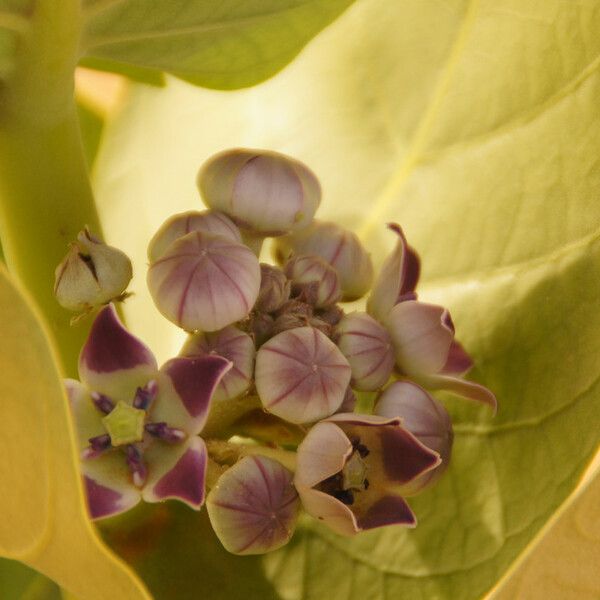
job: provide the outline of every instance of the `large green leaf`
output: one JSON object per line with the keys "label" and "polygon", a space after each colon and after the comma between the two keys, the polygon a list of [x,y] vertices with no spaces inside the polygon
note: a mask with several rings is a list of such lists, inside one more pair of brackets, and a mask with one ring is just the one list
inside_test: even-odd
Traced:
{"label": "large green leaf", "polygon": [[130,252],[137,267],[136,296],[128,305],[128,321],[166,356],[177,349],[177,335],[159,317],[144,290],[145,246],[151,233],[169,213],[199,206],[194,180],[197,167],[210,153],[234,145],[266,147],[288,152],[306,161],[322,179],[325,199],[319,214],[356,228],[379,262],[393,240],[382,225],[389,220],[399,221],[424,259],[422,297],[451,306],[460,338],[476,360],[475,377],[497,392],[500,408],[494,420],[486,410],[447,398],[456,426],[455,454],[449,471],[436,488],[411,501],[421,523],[415,531],[388,529],[342,540],[308,520],[289,546],[266,558],[264,566],[280,595],[286,599],[477,598],[490,589],[569,495],[600,440],[599,420],[600,382],[600,162],[600,11],[597,3],[554,0],[449,0],[443,3],[419,0],[361,0],[316,40],[288,69],[262,87],[226,95],[171,82],[166,91],[140,89],[109,132],[98,162],[97,191],[110,240]]}
{"label": "large green leaf", "polygon": [[[85,0],[84,4],[85,28],[83,39],[83,46],[88,65],[127,73],[127,65],[147,70],[166,71],[195,84],[213,88],[230,89],[252,85],[267,78],[287,64],[317,32],[334,20],[354,0],[168,0]],[[139,78],[141,72],[137,69],[134,74]]]}

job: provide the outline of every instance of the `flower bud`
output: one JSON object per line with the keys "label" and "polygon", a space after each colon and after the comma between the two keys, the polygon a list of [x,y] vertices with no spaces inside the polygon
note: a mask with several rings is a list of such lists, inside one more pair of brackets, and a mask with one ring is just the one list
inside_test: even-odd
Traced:
{"label": "flower bud", "polygon": [[254,344],[251,337],[234,326],[229,326],[219,331],[210,333],[198,333],[190,336],[182,348],[180,355],[186,357],[192,358],[200,356],[216,355],[227,359],[233,363],[232,368],[222,378],[213,395],[213,400],[218,401],[230,400],[240,396],[248,390],[252,381],[255,353]]}
{"label": "flower bud", "polygon": [[264,150],[233,149],[218,154],[210,158],[199,171],[197,182],[201,195],[208,206],[226,213],[238,226],[267,236],[278,235],[308,226],[320,202],[321,194],[320,184],[315,176],[304,164],[285,155]]}
{"label": "flower bud", "polygon": [[311,423],[333,414],[342,405],[351,374],[350,366],[337,347],[323,333],[311,327],[302,327],[282,332],[272,338],[261,347],[256,356],[255,382],[257,390],[263,405],[268,411],[292,423]]}
{"label": "flower bud", "polygon": [[280,269],[264,263],[261,263],[260,267],[261,271],[261,281],[259,294],[254,309],[261,312],[271,313],[280,308],[282,304],[288,301],[290,294],[290,289],[291,285],[284,273]]}
{"label": "flower bud", "polygon": [[258,259],[246,246],[222,236],[196,231],[188,234],[172,243],[164,255],[150,265],[147,278],[149,290],[158,309],[165,317],[186,330],[216,331],[246,317],[254,304],[258,295],[260,283],[260,271]]}
{"label": "flower bud", "polygon": [[337,345],[350,364],[352,371],[352,377],[351,384],[354,389],[365,391],[374,391],[386,384],[392,372],[395,360],[390,336],[382,326],[366,313],[356,312],[345,316],[338,325],[335,331],[335,337]]}
{"label": "flower bud", "polygon": [[56,270],[54,292],[58,301],[63,307],[73,311],[82,311],[98,305],[105,304],[118,297],[124,292],[132,277],[132,266],[128,257],[121,251],[104,243],[92,235],[86,227],[77,237],[77,241],[72,244],[66,256]]}
{"label": "flower bud", "polygon": [[165,221],[150,241],[148,248],[148,257],[150,262],[154,262],[164,254],[171,243],[189,233],[193,231],[199,231],[223,236],[237,242],[242,242],[238,227],[224,214],[217,211],[205,210],[207,211],[188,211],[174,215]]}
{"label": "flower bud", "polygon": [[355,234],[331,222],[314,221],[308,228],[291,234],[275,241],[274,250],[275,258],[280,264],[284,264],[292,255],[317,255],[330,264],[337,272],[342,292],[342,300],[349,301],[357,299],[364,295],[370,288],[374,275],[372,262],[370,257]]}
{"label": "flower bud", "polygon": [[440,455],[442,462],[437,468],[422,475],[402,487],[403,495],[414,495],[433,485],[440,477],[448,466],[451,454],[453,439],[452,423],[448,413],[442,404],[437,401],[419,386],[407,381],[400,381],[394,383],[384,390],[375,407],[374,414],[390,418],[398,417],[402,418],[402,425],[416,437],[423,444]]}
{"label": "flower bud", "polygon": [[254,455],[244,457],[221,475],[216,485],[209,494],[207,500],[207,509],[213,529],[226,550],[235,554],[245,555],[266,553],[282,546],[289,541],[295,529],[299,508],[299,498],[292,482],[293,474],[278,462],[267,457]]}
{"label": "flower bud", "polygon": [[285,273],[292,282],[292,289],[295,295],[305,296],[307,303],[319,308],[334,305],[341,297],[341,290],[336,270],[320,257],[313,255],[294,256],[285,266]]}

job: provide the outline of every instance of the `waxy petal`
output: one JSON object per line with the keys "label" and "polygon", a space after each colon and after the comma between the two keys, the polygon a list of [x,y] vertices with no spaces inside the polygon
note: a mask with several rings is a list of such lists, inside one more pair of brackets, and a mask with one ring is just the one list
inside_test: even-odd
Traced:
{"label": "waxy petal", "polygon": [[165,317],[186,330],[215,331],[246,317],[256,301],[260,284],[260,269],[257,257],[245,246],[222,236],[197,231],[188,234],[172,243],[162,257],[150,265],[147,278],[148,286],[156,306]]}
{"label": "waxy petal", "polygon": [[292,255],[315,255],[319,256],[329,263],[337,272],[339,279],[344,301],[354,300],[363,296],[369,289],[373,280],[374,271],[370,256],[364,248],[356,234],[333,223],[314,220],[310,227],[276,240],[274,246],[274,253],[277,260],[280,264],[284,264]]}
{"label": "waxy petal", "polygon": [[453,329],[449,327],[446,321],[447,310],[440,306],[414,301],[407,301],[396,304],[390,312],[387,320],[388,328],[393,343],[396,359],[396,363],[402,372],[408,375],[424,375],[438,373],[446,363],[454,335]]}
{"label": "waxy petal", "polygon": [[453,433],[451,419],[445,408],[422,388],[414,383],[406,381],[392,383],[379,398],[373,413],[386,417],[401,417],[403,426],[407,429],[422,443],[439,454],[442,461],[440,466],[418,477],[401,490],[404,496],[416,494],[436,482],[446,469],[449,464],[453,440]]}
{"label": "waxy petal", "polygon": [[218,402],[238,397],[248,390],[252,381],[254,368],[254,361],[256,352],[254,343],[251,337],[233,325],[217,332],[195,334],[190,336],[183,347],[180,354],[185,357],[197,357],[214,355],[219,356],[231,361],[232,365],[230,370],[223,376],[213,395],[213,399]]}
{"label": "waxy petal", "polygon": [[226,359],[216,356],[206,356],[191,358],[179,358],[171,359],[161,367],[158,377],[159,396],[150,409],[150,420],[154,422],[165,422],[171,427],[179,428],[191,435],[195,435],[201,431],[207,419],[212,397],[223,376],[230,370],[232,363]]}
{"label": "waxy petal", "polygon": [[352,452],[352,445],[342,429],[333,423],[321,422],[312,427],[297,449],[297,464],[295,476],[295,483],[298,488],[305,487],[313,487],[322,481],[339,472]]}
{"label": "waxy petal", "polygon": [[79,356],[79,368],[80,380],[91,391],[104,394],[114,401],[122,400],[126,402],[133,400],[136,389],[143,386],[156,376],[157,368],[155,357],[146,345],[126,330],[120,321],[113,305],[108,305],[101,310],[96,317],[87,340]]}
{"label": "waxy petal", "polygon": [[419,383],[428,389],[449,391],[461,397],[483,403],[489,406],[495,415],[497,408],[497,400],[493,392],[484,386],[474,382],[447,375],[431,375],[418,378]]}
{"label": "waxy petal", "polygon": [[257,390],[264,407],[275,415],[294,423],[304,423],[313,422],[330,415],[338,409],[344,398],[351,374],[350,366],[337,347],[322,332],[310,327],[302,327],[282,332],[272,338],[261,347],[257,354],[255,376]]}
{"label": "waxy petal", "polygon": [[345,316],[338,324],[335,331],[335,339],[338,347],[349,362],[352,372],[351,384],[354,389],[368,391],[377,390],[386,384],[392,372],[395,361],[391,338],[385,329],[374,319],[366,313],[355,312]]}
{"label": "waxy petal", "polygon": [[464,374],[469,371],[473,364],[473,362],[471,358],[458,341],[454,340],[451,344],[447,359],[445,364],[441,371],[443,374]]}
{"label": "waxy petal", "polygon": [[150,241],[148,248],[148,257],[151,262],[157,261],[174,241],[194,231],[199,231],[223,236],[238,243],[242,241],[239,230],[230,218],[222,212],[209,210],[203,211],[189,211],[173,215],[163,224]]}
{"label": "waxy petal", "polygon": [[187,442],[173,445],[157,441],[145,452],[148,468],[148,479],[142,493],[144,499],[148,502],[158,502],[170,499],[177,499],[197,510],[202,506],[205,496],[205,483],[207,459],[206,445],[202,439],[192,435]]}
{"label": "waxy petal", "polygon": [[356,518],[359,530],[367,530],[390,525],[402,525],[408,527],[415,527],[417,523],[416,518],[409,506],[403,498],[397,495],[386,495],[379,498],[370,505],[364,508]]}
{"label": "waxy petal", "polygon": [[84,385],[75,380],[68,379],[64,381],[71,412],[75,425],[75,432],[77,437],[80,450],[82,450],[89,445],[89,439],[106,433],[101,419],[106,415],[97,408],[92,400],[90,393]]}
{"label": "waxy petal", "polygon": [[277,549],[289,541],[295,528],[299,506],[298,495],[292,483],[293,474],[276,461],[262,456],[247,456],[228,469],[219,479],[207,498],[207,508],[213,529],[226,549],[235,554],[246,555],[263,553]]}
{"label": "waxy petal", "polygon": [[312,516],[340,535],[349,536],[355,535],[360,530],[355,516],[350,508],[332,496],[328,494],[312,488],[298,488],[298,492],[300,496],[304,510]]}
{"label": "waxy petal", "polygon": [[84,475],[84,484],[90,516],[93,519],[99,519],[119,514],[132,508],[140,501],[141,496],[138,490],[132,486],[117,486],[113,487],[108,483],[99,483],[104,479],[100,476],[95,480],[94,475],[98,476],[99,470],[92,469],[92,475],[88,474]]}
{"label": "waxy petal", "polygon": [[398,235],[396,246],[391,255],[387,257],[375,282],[367,303],[367,310],[370,314],[381,322],[385,322],[391,309],[402,300],[411,299],[416,299],[414,291],[419,278],[420,268],[420,262],[418,256],[414,250],[408,246],[405,235],[397,224],[390,224],[389,228]]}

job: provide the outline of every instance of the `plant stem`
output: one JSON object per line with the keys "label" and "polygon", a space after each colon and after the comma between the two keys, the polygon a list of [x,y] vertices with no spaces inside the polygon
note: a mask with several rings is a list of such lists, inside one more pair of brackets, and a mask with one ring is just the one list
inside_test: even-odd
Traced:
{"label": "plant stem", "polygon": [[53,296],[54,270],[67,251],[67,245],[86,224],[97,236],[101,233],[84,157],[73,92],[75,67],[78,59],[81,22],[80,0],[39,0],[31,17],[31,26],[21,34],[14,75],[4,84],[0,97],[0,234],[7,265],[29,290],[50,327],[63,362],[64,374],[71,376],[77,375],[77,358],[91,321],[84,318],[77,327],[70,327],[69,322],[72,314],[60,307]]}

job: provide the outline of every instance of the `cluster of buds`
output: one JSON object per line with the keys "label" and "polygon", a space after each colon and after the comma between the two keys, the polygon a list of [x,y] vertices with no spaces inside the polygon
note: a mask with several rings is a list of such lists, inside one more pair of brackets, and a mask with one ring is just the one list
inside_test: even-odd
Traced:
{"label": "cluster of buds", "polygon": [[[122,326],[111,304],[100,309],[80,358],[80,381],[66,382],[78,430],[91,515],[98,519],[129,509],[141,499],[152,502],[175,498],[198,510],[205,500],[213,528],[226,549],[237,554],[264,553],[289,542],[301,509],[338,533],[348,535],[387,525],[416,526],[416,518],[405,499],[433,486],[450,463],[453,437],[450,415],[430,391],[442,389],[496,408],[495,396],[483,386],[463,378],[473,362],[457,340],[448,310],[417,299],[420,260],[397,224],[389,225],[396,246],[376,276],[370,256],[356,235],[333,223],[313,219],[322,197],[316,176],[302,163],[275,152],[231,150],[211,158],[199,172],[198,187],[208,209],[175,215],[164,224],[149,243],[148,287],[159,313],[190,334],[179,355],[159,368],[149,349]],[[272,237],[275,265],[258,262],[263,239]],[[374,399],[368,414],[355,413],[356,395]],[[364,311],[344,312],[343,303],[367,296]]]}

